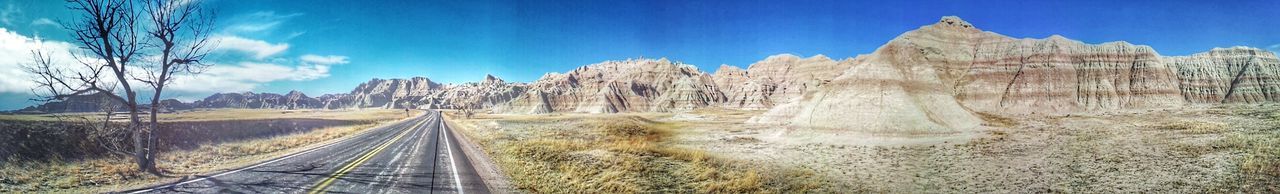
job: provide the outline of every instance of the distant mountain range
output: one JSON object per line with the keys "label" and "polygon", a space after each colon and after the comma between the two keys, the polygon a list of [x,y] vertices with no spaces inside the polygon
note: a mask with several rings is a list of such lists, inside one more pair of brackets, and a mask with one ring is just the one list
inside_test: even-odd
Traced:
{"label": "distant mountain range", "polygon": [[[316,97],[310,97],[300,91],[292,91],[286,94],[243,92],[245,93],[217,93],[200,100],[188,103],[172,99],[162,101],[165,111],[200,109],[234,108],[241,109],[345,109],[368,108],[415,108],[454,109],[461,108],[484,109],[508,101],[524,91],[526,83],[510,83],[488,74],[483,81],[456,85],[437,83],[422,77],[407,79],[374,79],[360,85],[350,92],[341,94],[327,94]],[[114,105],[103,95],[93,94],[73,97],[63,101],[56,101],[13,111],[21,113],[99,112],[107,105]]]}
{"label": "distant mountain range", "polygon": [[[902,34],[870,54],[836,60],[820,55],[805,58],[787,54],[771,56],[744,69],[725,65],[710,74],[693,66],[664,59],[632,59],[587,65],[565,73],[548,73],[532,83],[509,83],[489,74],[482,81],[460,84],[441,84],[422,77],[407,79],[373,79],[344,94],[328,94],[313,98],[296,91],[283,95],[267,93],[220,93],[189,104],[171,101],[165,106],[172,109],[195,108],[341,109],[364,108],[456,108],[487,109],[500,113],[521,113],[580,112],[593,113],[682,111],[705,107],[760,110],[768,110],[749,122],[813,128],[949,131],[971,129],[982,123],[976,113],[1027,115],[1032,114],[1066,114],[1078,112],[1177,107],[1198,104],[1280,102],[1280,61],[1273,52],[1247,47],[1218,48],[1188,56],[1160,56],[1152,47],[1121,42],[1089,44],[1055,35],[1044,39],[1020,39],[980,30],[960,18],[947,16],[935,23]],[[92,111],[88,97],[26,108],[24,112],[59,112]]]}

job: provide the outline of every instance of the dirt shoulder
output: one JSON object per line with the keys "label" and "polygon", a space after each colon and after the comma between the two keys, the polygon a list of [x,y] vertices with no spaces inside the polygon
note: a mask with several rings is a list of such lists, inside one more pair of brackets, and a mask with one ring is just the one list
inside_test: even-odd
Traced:
{"label": "dirt shoulder", "polygon": [[454,122],[456,115],[454,112],[449,112],[441,111],[444,113],[445,122],[451,129],[455,129],[454,134],[458,144],[462,145],[463,152],[469,157],[473,167],[475,167],[486,185],[491,192],[500,194],[511,193],[515,193],[515,189],[511,185],[510,179],[483,149],[480,145],[473,143],[470,139],[474,138],[470,135],[471,128],[466,128]]}

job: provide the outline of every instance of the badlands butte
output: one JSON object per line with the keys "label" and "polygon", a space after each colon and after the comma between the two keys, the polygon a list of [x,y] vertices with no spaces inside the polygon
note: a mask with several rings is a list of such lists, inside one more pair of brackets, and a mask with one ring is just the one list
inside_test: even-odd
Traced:
{"label": "badlands butte", "polygon": [[[1019,39],[981,30],[957,17],[948,16],[935,23],[901,34],[872,53],[838,60],[821,55],[804,58],[787,54],[771,56],[744,69],[724,64],[712,74],[690,65],[665,59],[632,59],[587,65],[565,73],[548,73],[532,83],[512,83],[490,75],[479,82],[459,84],[441,84],[422,77],[407,79],[373,79],[344,94],[328,94],[312,98],[297,91],[283,95],[267,93],[222,93],[188,104],[173,101],[169,108],[241,108],[308,109],[394,108],[488,109],[495,113],[532,114],[566,112],[601,113],[643,112],[677,112],[709,107],[766,111],[747,122],[799,127],[867,131],[953,132],[973,129],[984,123],[979,114],[1012,115],[1059,115],[1129,109],[1156,109],[1203,105],[1268,103],[1280,100],[1280,61],[1274,53],[1261,49],[1244,47],[1218,48],[1187,56],[1163,56],[1151,47],[1123,42],[1089,44],[1055,35],[1044,39]],[[27,110],[42,110],[39,106]]]}

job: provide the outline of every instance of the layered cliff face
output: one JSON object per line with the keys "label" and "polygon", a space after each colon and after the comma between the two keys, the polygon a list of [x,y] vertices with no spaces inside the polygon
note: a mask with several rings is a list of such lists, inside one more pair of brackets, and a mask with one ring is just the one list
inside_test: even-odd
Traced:
{"label": "layered cliff face", "polygon": [[853,65],[852,59],[835,61],[823,55],[818,55],[807,58],[801,58],[797,56],[788,54],[770,56],[762,61],[750,65],[746,71],[732,66],[723,66],[717,70],[714,76],[717,85],[725,95],[727,99],[723,105],[728,108],[747,109],[767,109],[779,104],[791,101],[818,85],[831,80]]}
{"label": "layered cliff face", "polygon": [[693,66],[671,62],[665,59],[637,59],[622,61],[610,61],[581,67],[566,73],[550,73],[529,85],[529,90],[504,105],[496,108],[498,112],[521,113],[575,112],[603,113],[686,110],[713,105],[724,102],[725,97],[719,90],[711,76],[698,70]]}
{"label": "layered cliff face", "polygon": [[1085,111],[1102,111],[1120,109],[1176,107],[1187,103],[1232,102],[1252,103],[1275,101],[1278,88],[1275,55],[1261,50],[1243,48],[1221,49],[1185,57],[1162,57],[1149,47],[1116,42],[1093,45],[1054,36],[1044,39],[1017,39],[976,29],[970,24],[956,17],[944,17],[938,23],[905,33],[886,44],[873,53],[856,59],[853,66],[838,77],[793,102],[777,106],[765,114],[752,119],[753,122],[783,124],[803,127],[844,129],[866,131],[916,131],[939,132],[962,131],[976,127],[981,122],[974,115],[974,111],[1001,114],[1061,114]]}
{"label": "layered cliff face", "polygon": [[1177,70],[1178,80],[1181,85],[1181,95],[1190,103],[1256,103],[1280,101],[1280,61],[1274,53],[1259,49],[1243,47],[1217,48],[1210,51],[1189,56],[1169,57],[1164,60]]}
{"label": "layered cliff face", "polygon": [[485,79],[480,82],[473,82],[456,85],[448,85],[440,92],[435,93],[426,98],[427,107],[451,109],[486,109],[504,103],[513,99],[524,92],[526,88],[525,84],[521,83],[510,83],[503,80],[492,75],[486,75]]}
{"label": "layered cliff face", "polygon": [[239,93],[217,93],[198,101],[192,103],[192,108],[230,108],[253,109],[309,109],[322,108],[323,104],[319,100],[308,97],[300,92],[296,91],[292,91],[286,95],[270,93],[255,93],[251,92]]}
{"label": "layered cliff face", "polygon": [[521,83],[509,83],[491,75],[487,75],[483,81],[453,85],[448,85],[436,83],[426,78],[418,77],[407,79],[374,79],[360,85],[350,93],[325,95],[319,98],[327,109],[352,108],[433,108],[456,109],[464,108],[475,109],[488,108],[506,102],[524,91],[525,86]]}
{"label": "layered cliff face", "polygon": [[309,97],[301,92],[297,91],[291,91],[282,97],[284,97],[284,106],[290,109],[312,109],[323,108],[323,103],[317,99]]}
{"label": "layered cliff face", "polygon": [[417,105],[421,102],[429,95],[440,91],[442,85],[422,77],[416,77],[409,79],[374,79],[362,84],[358,86],[336,103],[331,102],[329,106],[332,108],[362,108],[369,107],[392,108],[400,108]]}

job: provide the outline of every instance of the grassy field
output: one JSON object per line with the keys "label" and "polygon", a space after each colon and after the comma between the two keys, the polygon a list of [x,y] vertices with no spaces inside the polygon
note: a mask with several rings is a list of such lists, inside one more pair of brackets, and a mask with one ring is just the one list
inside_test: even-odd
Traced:
{"label": "grassy field", "polygon": [[[195,147],[162,152],[158,159],[159,167],[171,177],[161,177],[138,171],[131,158],[115,155],[106,155],[101,157],[79,158],[54,157],[38,160],[0,159],[0,193],[46,192],[63,193],[94,193],[116,191],[158,182],[177,180],[185,177],[241,167],[302,149],[315,144],[347,136],[382,123],[405,118],[403,110],[370,110],[350,112],[322,111],[291,111],[287,112],[266,110],[207,110],[168,116],[166,120],[168,124],[210,123],[219,124],[243,122],[236,119],[265,120],[285,120],[321,118],[370,122],[347,122],[358,124],[326,127],[293,133],[248,138],[231,141],[199,144]],[[249,131],[254,129],[216,129],[224,132]],[[413,114],[422,113],[416,110]]]}
{"label": "grassy field", "polygon": [[597,115],[561,114],[557,115],[480,115],[467,119],[451,114],[450,119],[457,123],[455,128],[479,144],[510,177],[514,187],[520,191],[534,193],[642,193],[649,192],[672,193],[784,193],[809,192],[830,192],[825,178],[812,172],[747,163],[668,143],[667,139],[680,133],[683,124],[655,121],[650,119],[664,114],[623,114]]}

